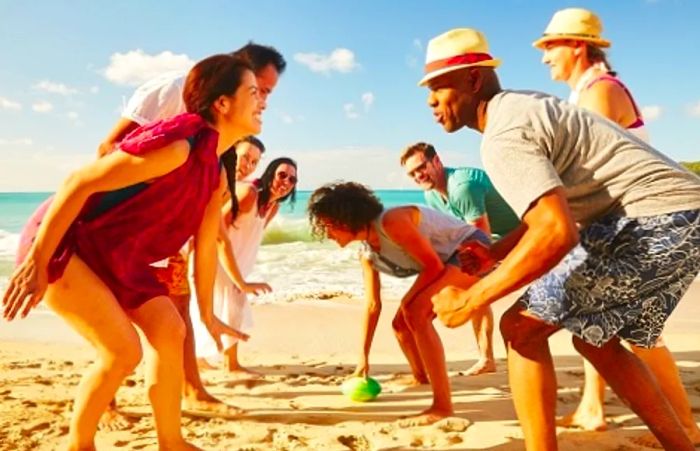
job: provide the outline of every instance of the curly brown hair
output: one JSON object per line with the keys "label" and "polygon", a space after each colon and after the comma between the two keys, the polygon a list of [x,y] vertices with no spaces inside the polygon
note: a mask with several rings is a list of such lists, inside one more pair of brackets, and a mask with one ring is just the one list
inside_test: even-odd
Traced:
{"label": "curly brown hair", "polygon": [[313,192],[310,196],[307,209],[311,226],[312,236],[318,239],[326,239],[328,226],[331,225],[347,227],[351,232],[355,233],[369,226],[371,222],[379,216],[385,208],[377,196],[367,187],[361,184],[353,182],[335,182],[324,185]]}

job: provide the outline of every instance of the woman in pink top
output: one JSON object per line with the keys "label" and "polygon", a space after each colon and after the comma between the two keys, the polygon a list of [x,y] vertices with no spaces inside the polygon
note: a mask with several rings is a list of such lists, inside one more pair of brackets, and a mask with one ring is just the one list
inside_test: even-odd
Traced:
{"label": "woman in pink top", "polygon": [[176,253],[190,237],[195,236],[195,278],[202,320],[215,341],[220,344],[222,334],[246,337],[221,322],[212,314],[212,290],[216,268],[216,237],[221,221],[220,208],[226,179],[220,160],[236,141],[247,135],[259,133],[261,125],[257,83],[248,63],[228,55],[216,55],[200,61],[188,74],[183,95],[188,113],[136,129],[121,143],[118,150],[74,172],[58,191],[39,226],[31,247],[12,277],[3,300],[4,316],[7,320],[26,315],[41,299],[96,348],[98,359],[84,375],[74,405],[68,440],[70,450],[93,449],[98,421],[123,379],[132,372],[143,356],[136,326],[143,331],[150,350],[146,363],[147,390],[154,414],[159,444],[162,449],[183,450],[199,449],[183,440],[180,428],[180,413],[184,325],[163,284],[155,276],[151,264]]}
{"label": "woman in pink top", "polygon": [[[578,8],[569,8],[556,12],[542,37],[534,42],[534,46],[543,50],[542,62],[550,67],[551,79],[568,83],[571,88],[570,102],[606,117],[644,141],[648,141],[648,136],[641,113],[630,92],[611,68],[604,50],[611,42],[601,37],[602,25],[599,19],[593,12]],[[666,396],[681,420],[692,441],[700,445],[700,431],[694,421],[688,398],[679,375],[678,369],[670,352],[660,338],[655,348],[645,349],[630,344],[631,349],[643,360],[655,375]],[[589,430],[601,430],[606,428],[603,405],[606,383],[591,364],[584,360],[585,380],[581,402],[574,412],[562,418],[558,423],[562,426],[574,426]],[[655,438],[650,434],[636,440],[640,445],[659,445]]]}

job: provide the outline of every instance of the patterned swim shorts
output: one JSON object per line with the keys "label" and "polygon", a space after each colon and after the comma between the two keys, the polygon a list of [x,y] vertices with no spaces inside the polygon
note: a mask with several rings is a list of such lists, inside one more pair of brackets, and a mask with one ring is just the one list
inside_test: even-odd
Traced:
{"label": "patterned swim shorts", "polygon": [[154,268],[154,272],[158,280],[167,286],[169,295],[172,296],[183,296],[190,295],[190,290],[188,278],[188,258],[180,252],[169,258],[167,267],[161,268]]}
{"label": "patterned swim shorts", "polygon": [[532,284],[519,300],[535,316],[548,323],[561,326],[592,345],[601,346],[615,336],[641,347],[650,348],[654,346],[669,316],[700,270],[700,210],[691,210],[650,217],[632,218],[608,216],[592,224],[580,232],[580,242],[555,268]]}

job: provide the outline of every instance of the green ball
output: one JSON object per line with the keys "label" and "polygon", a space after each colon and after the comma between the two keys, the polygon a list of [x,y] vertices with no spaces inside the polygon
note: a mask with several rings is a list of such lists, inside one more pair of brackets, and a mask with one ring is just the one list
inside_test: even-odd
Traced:
{"label": "green ball", "polygon": [[342,393],[354,401],[363,402],[370,401],[376,398],[381,391],[381,386],[376,380],[370,377],[365,378],[361,377],[354,377],[343,382],[341,389]]}

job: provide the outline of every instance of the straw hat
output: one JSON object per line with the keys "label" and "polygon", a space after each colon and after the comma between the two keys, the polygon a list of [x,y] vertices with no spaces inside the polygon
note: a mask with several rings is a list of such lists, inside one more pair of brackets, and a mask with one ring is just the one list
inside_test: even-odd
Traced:
{"label": "straw hat", "polygon": [[612,44],[607,40],[601,37],[602,28],[602,24],[597,15],[588,10],[580,8],[568,8],[556,12],[549,23],[542,37],[533,43],[534,47],[542,49],[547,42],[558,40],[573,40],[589,42],[600,47],[608,47]]}
{"label": "straw hat", "polygon": [[477,30],[466,28],[458,28],[446,32],[430,40],[427,47],[425,70],[425,75],[417,85],[423,86],[430,80],[441,75],[455,70],[475,66],[497,67],[500,63],[500,59],[495,59],[489,54],[488,44],[484,35]]}

